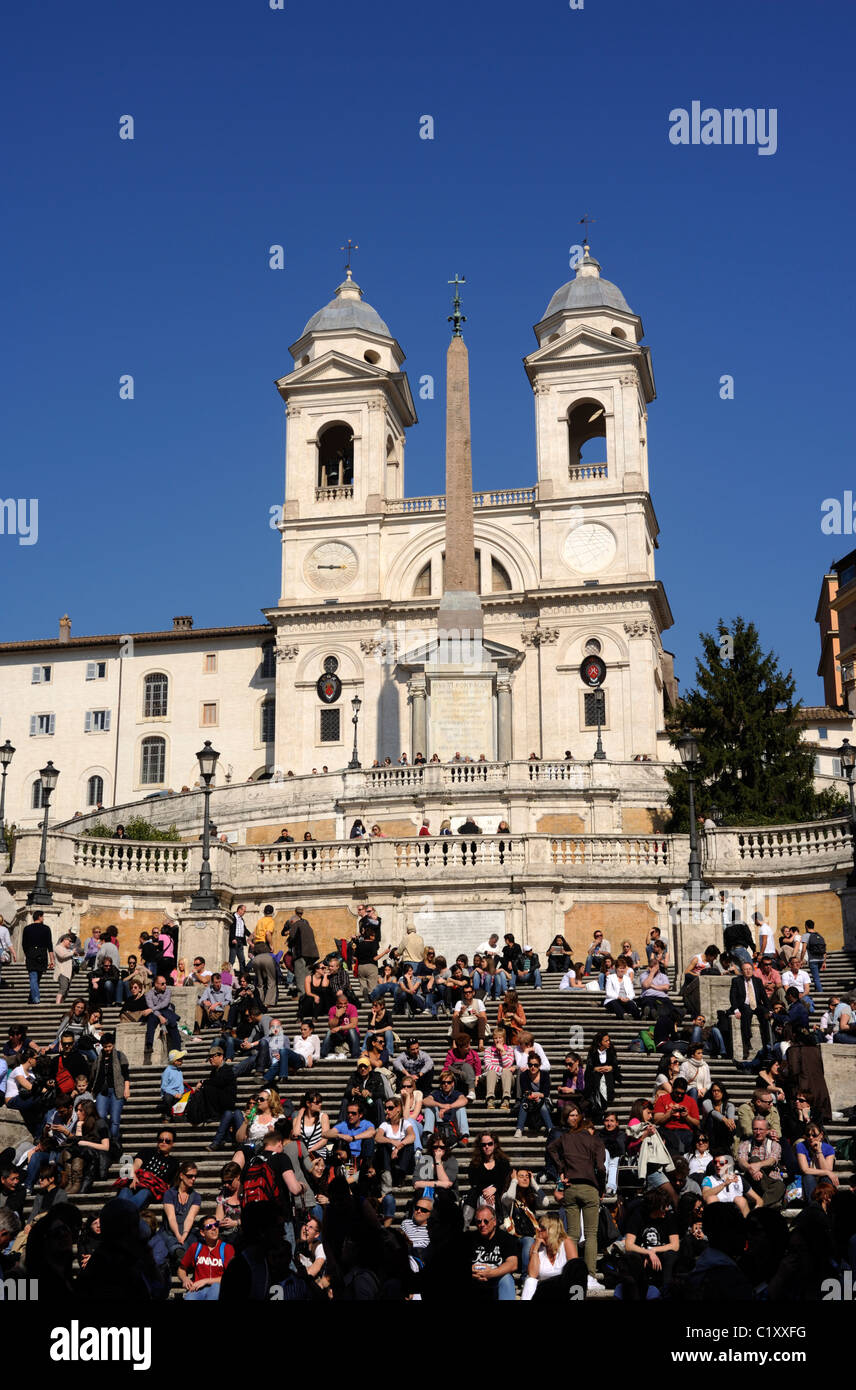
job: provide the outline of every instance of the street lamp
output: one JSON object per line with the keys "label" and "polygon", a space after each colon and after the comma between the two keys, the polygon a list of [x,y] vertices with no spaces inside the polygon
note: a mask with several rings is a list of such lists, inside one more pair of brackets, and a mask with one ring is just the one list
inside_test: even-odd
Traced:
{"label": "street lamp", "polygon": [[687,773],[689,805],[689,833],[690,843],[688,891],[692,900],[696,901],[700,898],[701,884],[701,870],[695,809],[695,774],[699,759],[698,743],[692,734],[686,733],[677,740],[679,755]]}
{"label": "street lamp", "polygon": [[191,909],[205,911],[216,909],[219,905],[218,900],[212,889],[210,861],[210,816],[209,812],[211,788],[210,784],[214,776],[217,762],[220,756],[218,751],[214,750],[210,741],[206,739],[203,749],[196,754],[203,782],[204,802],[204,812],[202,844],[202,863],[198,890],[191,899]]}
{"label": "street lamp", "polygon": [[850,744],[849,740],[845,739],[837,754],[841,762],[843,772],[847,780],[851,811],[851,836],[853,845],[854,865],[847,879],[847,887],[856,887],[856,796],[854,792],[854,770],[856,770],[856,747]]}
{"label": "street lamp", "polygon": [[36,906],[53,906],[53,896],[47,884],[46,867],[46,857],[50,799],[58,780],[59,772],[54,766],[52,761],[48,761],[45,767],[40,770],[40,778],[43,810],[42,833],[39,864],[33,889],[28,896],[28,904]]}
{"label": "street lamp", "polygon": [[358,770],[362,767],[358,757],[357,735],[359,714],[362,702],[358,695],[354,695],[351,701],[353,713],[352,722],[354,729],[354,737],[352,757],[348,765],[348,770]]}
{"label": "street lamp", "polygon": [[16,750],[7,738],[6,742],[0,748],[0,770],[2,774],[0,778],[0,837],[5,845],[5,802],[7,773],[13,757]]}

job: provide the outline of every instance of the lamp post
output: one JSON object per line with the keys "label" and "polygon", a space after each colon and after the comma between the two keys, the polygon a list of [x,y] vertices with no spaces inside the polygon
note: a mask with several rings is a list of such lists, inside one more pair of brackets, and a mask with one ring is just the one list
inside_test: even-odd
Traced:
{"label": "lamp post", "polygon": [[5,811],[6,779],[8,770],[16,750],[7,738],[6,742],[0,748],[0,837],[3,841],[3,846],[5,850]]}
{"label": "lamp post", "polygon": [[199,888],[191,899],[191,909],[205,911],[216,909],[219,905],[217,897],[212,890],[210,860],[210,817],[209,813],[211,786],[220,752],[214,750],[210,741],[206,739],[203,749],[196,754],[204,787],[204,814],[202,844],[202,865],[200,871]]}
{"label": "lamp post", "polygon": [[847,782],[851,809],[851,834],[853,845],[854,865],[847,879],[847,888],[856,887],[856,796],[854,792],[854,771],[856,771],[856,747],[850,744],[849,740],[845,739],[838,753]]}
{"label": "lamp post", "polygon": [[59,772],[54,766],[52,761],[48,761],[45,767],[39,771],[42,793],[42,805],[44,812],[39,864],[33,889],[28,896],[28,904],[36,906],[53,906],[53,895],[48,887],[46,872],[46,857],[50,799],[58,780]]}
{"label": "lamp post", "polygon": [[699,902],[701,889],[701,870],[695,809],[695,774],[698,763],[698,743],[692,734],[686,733],[677,740],[678,751],[687,774],[689,806],[689,836],[690,840],[689,873],[687,890],[693,903]]}
{"label": "lamp post", "polygon": [[351,704],[353,712],[352,722],[354,729],[354,736],[352,757],[348,765],[348,770],[358,770],[362,767],[358,757],[358,743],[357,738],[359,714],[362,702],[359,696],[355,695],[352,699]]}

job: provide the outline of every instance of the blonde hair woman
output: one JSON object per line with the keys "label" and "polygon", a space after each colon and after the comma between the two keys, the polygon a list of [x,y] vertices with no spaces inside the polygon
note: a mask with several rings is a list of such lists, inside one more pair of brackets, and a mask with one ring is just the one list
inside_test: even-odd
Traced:
{"label": "blonde hair woman", "polygon": [[[539,1285],[561,1275],[570,1262],[579,1260],[576,1242],[568,1235],[558,1217],[546,1216],[540,1218],[538,1230],[531,1247],[526,1275],[520,1301],[530,1301],[534,1298]],[[576,1281],[584,1288],[588,1287],[585,1267],[581,1266]]]}
{"label": "blonde hair woman", "polygon": [[244,1120],[236,1133],[237,1150],[233,1157],[233,1161],[243,1166],[245,1159],[249,1159],[271,1130],[283,1113],[277,1091],[266,1088],[258,1093],[247,1112]]}

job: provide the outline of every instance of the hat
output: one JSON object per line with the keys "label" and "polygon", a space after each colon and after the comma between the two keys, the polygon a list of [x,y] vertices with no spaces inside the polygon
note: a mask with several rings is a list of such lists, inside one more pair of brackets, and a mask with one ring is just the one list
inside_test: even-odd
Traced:
{"label": "hat", "polygon": [[209,1057],[216,1055],[224,1055],[224,1049],[219,1046],[213,1046],[209,1051]]}
{"label": "hat", "polygon": [[185,1051],[174,1049],[168,1053],[168,1061],[172,1063],[179,1061],[187,1055]]}
{"label": "hat", "polygon": [[367,1055],[363,1055],[358,1058],[357,1067],[364,1066],[370,1067],[371,1063],[370,1059]]}

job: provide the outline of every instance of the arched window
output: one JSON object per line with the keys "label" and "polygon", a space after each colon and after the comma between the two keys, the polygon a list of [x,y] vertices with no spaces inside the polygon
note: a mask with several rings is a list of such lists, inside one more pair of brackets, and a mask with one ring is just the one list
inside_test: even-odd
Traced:
{"label": "arched window", "polygon": [[141,761],[140,780],[142,784],[159,784],[165,781],[166,741],[162,737],[152,736],[143,739],[141,747]]}
{"label": "arched window", "polygon": [[104,784],[103,779],[100,775],[93,775],[88,779],[87,788],[87,806],[96,806],[103,801]]}
{"label": "arched window", "polygon": [[166,673],[157,672],[146,676],[144,680],[144,705],[143,718],[149,718],[166,717],[168,707],[168,690],[169,682]]}
{"label": "arched window", "polygon": [[584,652],[587,654],[600,655],[602,650],[602,643],[595,637],[591,637],[585,641]]}
{"label": "arched window", "polygon": [[604,407],[598,401],[586,400],[576,403],[568,412],[569,466],[572,478],[580,467],[586,469],[599,465],[604,471],[596,476],[606,476],[606,421]]}
{"label": "arched window", "polygon": [[262,702],[261,709],[260,739],[264,743],[273,743],[275,735],[275,700],[267,699]]}
{"label": "arched window", "polygon": [[37,778],[32,785],[31,804],[33,810],[43,809],[43,792],[41,779]]}
{"label": "arched window", "polygon": [[317,484],[319,488],[331,488],[352,487],[354,479],[354,457],[353,432],[350,426],[343,424],[332,424],[323,430],[319,437],[318,446],[318,479]]}
{"label": "arched window", "polygon": [[495,557],[491,557],[491,592],[507,592],[511,591],[512,587],[510,576],[505,568]]}
{"label": "arched window", "polygon": [[627,336],[624,330],[618,327],[612,327],[610,335],[625,341]]}
{"label": "arched window", "polygon": [[413,596],[426,597],[430,596],[431,590],[431,564],[430,560],[422,569],[417,576],[413,590]]}

